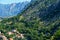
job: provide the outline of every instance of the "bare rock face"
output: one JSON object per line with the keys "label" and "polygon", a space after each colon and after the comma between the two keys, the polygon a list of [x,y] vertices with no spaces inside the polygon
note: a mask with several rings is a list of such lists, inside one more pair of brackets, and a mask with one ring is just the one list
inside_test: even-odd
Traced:
{"label": "bare rock face", "polygon": [[24,10],[25,6],[30,2],[26,1],[25,2],[21,2],[20,4],[20,2],[18,3],[6,4],[0,4],[0,17],[3,18],[7,18],[15,16],[23,10]]}

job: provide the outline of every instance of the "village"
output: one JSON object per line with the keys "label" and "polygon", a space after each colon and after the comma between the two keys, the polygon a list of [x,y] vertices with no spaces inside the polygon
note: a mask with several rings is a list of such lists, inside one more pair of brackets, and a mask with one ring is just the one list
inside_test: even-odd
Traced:
{"label": "village", "polygon": [[[1,33],[1,31],[0,31],[0,40],[14,40],[14,38],[18,37],[17,38],[21,38],[21,39],[24,39],[24,34],[19,33],[17,30],[14,29],[14,30],[7,32],[7,35],[11,36],[11,35],[14,35],[13,37],[8,38],[3,33]],[[14,35],[15,34],[15,35]]]}

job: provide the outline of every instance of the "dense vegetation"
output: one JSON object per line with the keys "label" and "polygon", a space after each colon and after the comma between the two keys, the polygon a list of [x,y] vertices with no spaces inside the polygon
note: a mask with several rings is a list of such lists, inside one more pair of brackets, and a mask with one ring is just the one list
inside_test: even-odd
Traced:
{"label": "dense vegetation", "polygon": [[0,20],[0,32],[1,30],[4,34],[4,36],[5,34],[8,38],[12,36],[7,35],[6,32],[11,31],[13,29],[17,29],[20,33],[24,34],[25,38],[26,39],[17,39],[19,38],[13,40],[60,40],[60,15],[59,17],[60,13],[60,8],[59,3],[60,5],[59,1],[60,2],[59,0],[32,0],[32,1],[28,6],[22,13],[21,11],[21,14],[14,17],[10,18],[7,19],[7,18],[3,20]]}

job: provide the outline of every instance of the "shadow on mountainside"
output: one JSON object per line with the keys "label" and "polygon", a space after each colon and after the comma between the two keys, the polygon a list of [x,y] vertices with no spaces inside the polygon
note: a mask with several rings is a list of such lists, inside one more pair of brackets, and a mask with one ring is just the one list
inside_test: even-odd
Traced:
{"label": "shadow on mountainside", "polygon": [[42,20],[49,23],[50,22],[57,21],[55,20],[60,19],[60,2],[56,4],[53,4],[46,9],[43,9],[41,13],[40,12],[39,16],[41,19]]}

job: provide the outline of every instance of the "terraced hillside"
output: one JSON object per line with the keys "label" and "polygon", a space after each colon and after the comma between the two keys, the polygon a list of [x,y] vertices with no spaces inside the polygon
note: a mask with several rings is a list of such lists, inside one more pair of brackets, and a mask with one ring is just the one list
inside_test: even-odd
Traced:
{"label": "terraced hillside", "polygon": [[[2,20],[0,20],[0,31],[8,38],[13,38],[15,40],[60,40],[60,1],[58,0],[32,0],[30,4],[26,6],[29,6],[22,12],[20,12],[22,13],[17,15],[17,16],[11,18],[7,18]],[[22,39],[23,38],[18,38],[14,36],[17,34],[11,35],[7,35],[7,31],[8,32],[12,30],[15,29],[19,31],[19,33],[20,33],[24,34],[24,38]]]}

